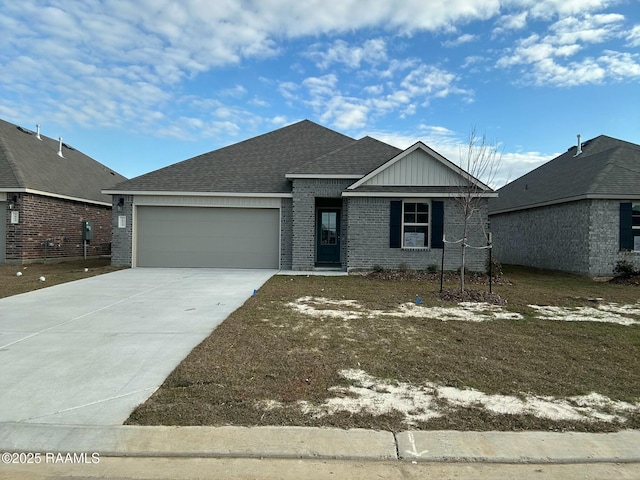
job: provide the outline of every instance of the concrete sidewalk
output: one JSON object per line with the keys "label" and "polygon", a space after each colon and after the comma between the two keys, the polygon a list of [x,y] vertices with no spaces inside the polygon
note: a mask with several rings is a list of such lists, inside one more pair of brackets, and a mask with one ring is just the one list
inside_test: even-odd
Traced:
{"label": "concrete sidewalk", "polygon": [[468,432],[446,431],[413,431],[397,433],[356,429],[349,430],[326,428],[288,427],[242,427],[82,426],[21,423],[1,423],[0,428],[0,452],[56,452],[96,453],[105,457],[156,457],[321,459],[429,462],[542,463],[557,464],[578,463],[640,463],[640,431],[633,430],[602,434],[531,432]]}

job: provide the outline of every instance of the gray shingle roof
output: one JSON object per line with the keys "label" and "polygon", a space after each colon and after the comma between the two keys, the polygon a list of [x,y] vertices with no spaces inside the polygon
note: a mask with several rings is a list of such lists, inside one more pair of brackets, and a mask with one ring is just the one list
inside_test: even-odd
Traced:
{"label": "gray shingle roof", "polygon": [[402,150],[373,138],[366,136],[361,139],[353,142],[343,147],[314,159],[288,172],[291,175],[301,174],[306,175],[320,174],[347,175],[358,175],[363,176],[369,173],[401,152]]}
{"label": "gray shingle roof", "polygon": [[41,134],[38,141],[35,133],[0,119],[0,189],[6,191],[27,189],[92,201],[111,203],[111,196],[100,193],[102,189],[110,187],[126,178],[84,154],[66,145],[63,146],[63,158],[57,155],[59,142]]}
{"label": "gray shingle roof", "polygon": [[499,197],[488,202],[490,213],[528,208],[552,202],[569,201],[577,197],[596,195],[601,197],[627,195],[636,195],[640,198],[640,145],[602,135],[583,143],[582,153],[576,156],[577,146],[573,147],[563,154],[551,160],[498,190]]}
{"label": "gray shingle roof", "polygon": [[112,190],[117,191],[219,192],[240,193],[287,193],[291,191],[291,186],[285,175],[299,166],[328,153],[352,144],[356,140],[307,120],[304,120],[282,128],[166,167],[135,178],[115,186]]}

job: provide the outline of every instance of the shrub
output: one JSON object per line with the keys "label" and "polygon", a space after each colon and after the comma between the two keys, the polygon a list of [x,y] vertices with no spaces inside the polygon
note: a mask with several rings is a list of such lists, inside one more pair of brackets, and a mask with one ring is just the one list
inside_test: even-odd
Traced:
{"label": "shrub", "polygon": [[409,265],[405,262],[401,262],[398,267],[398,270],[402,272],[405,272],[409,270]]}
{"label": "shrub", "polygon": [[378,264],[376,264],[372,266],[372,271],[378,273],[384,272],[385,268]]}
{"label": "shrub", "polygon": [[640,271],[635,269],[634,265],[630,262],[626,260],[619,260],[614,268],[614,275],[617,277],[626,278],[630,278],[636,275],[640,275]]}
{"label": "shrub", "polygon": [[430,273],[436,273],[438,270],[438,268],[436,264],[430,264],[429,266],[428,264],[427,271]]}
{"label": "shrub", "polygon": [[493,278],[497,278],[502,276],[503,274],[502,264],[496,259],[492,257],[491,264],[490,266],[490,264],[489,260],[487,257],[486,266],[486,270],[487,276],[489,273],[489,267],[491,266],[491,272]]}

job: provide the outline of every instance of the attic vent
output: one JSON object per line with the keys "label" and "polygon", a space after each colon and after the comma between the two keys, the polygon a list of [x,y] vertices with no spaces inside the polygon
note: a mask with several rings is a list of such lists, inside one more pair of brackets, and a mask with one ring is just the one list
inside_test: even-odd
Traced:
{"label": "attic vent", "polygon": [[32,132],[20,126],[19,126],[16,128],[20,131],[29,135],[32,135]]}
{"label": "attic vent", "polygon": [[75,150],[73,147],[65,143],[61,144],[67,149],[72,151]]}

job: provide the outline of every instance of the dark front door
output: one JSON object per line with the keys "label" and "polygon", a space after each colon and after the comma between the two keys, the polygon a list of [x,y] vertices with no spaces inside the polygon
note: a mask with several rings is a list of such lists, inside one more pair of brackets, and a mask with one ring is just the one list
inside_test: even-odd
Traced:
{"label": "dark front door", "polygon": [[317,227],[317,263],[331,263],[336,264],[340,263],[340,209],[330,209],[322,208],[317,210],[317,215],[316,219]]}

